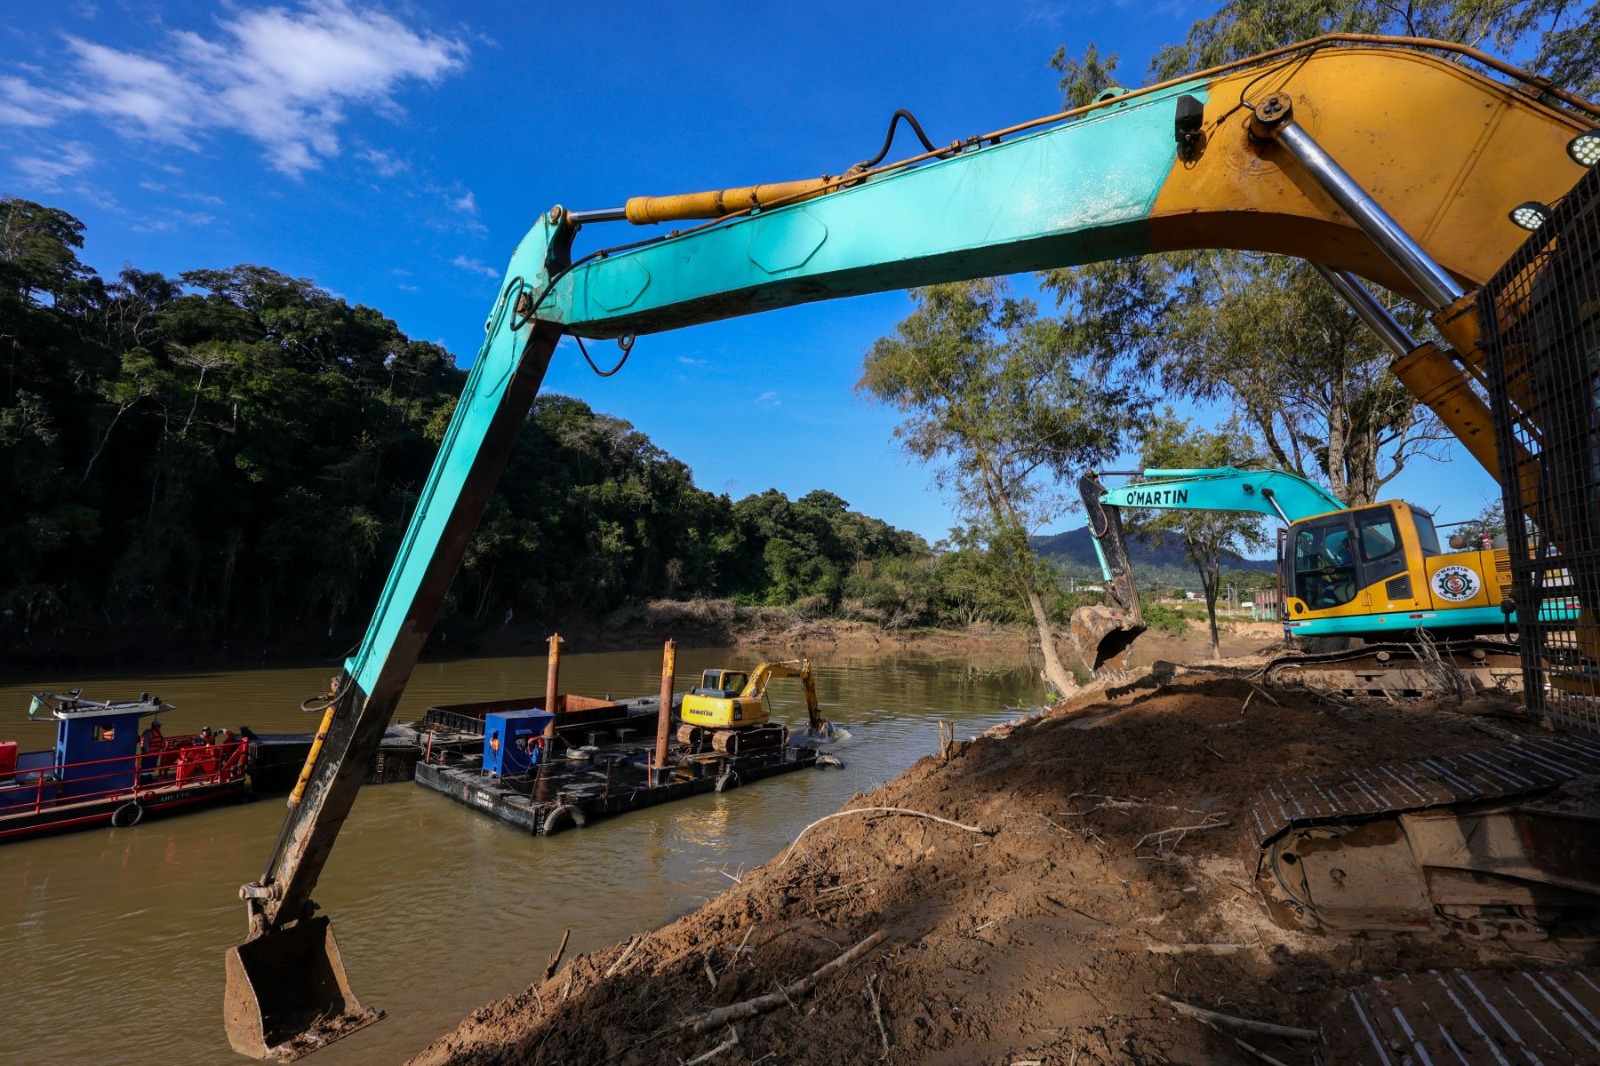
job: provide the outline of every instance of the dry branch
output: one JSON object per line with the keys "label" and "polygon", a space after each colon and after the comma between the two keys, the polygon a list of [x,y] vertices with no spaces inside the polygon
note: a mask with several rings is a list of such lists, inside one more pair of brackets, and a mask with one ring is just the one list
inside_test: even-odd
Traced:
{"label": "dry branch", "polygon": [[1267,691],[1253,683],[1247,682],[1254,692],[1261,695],[1276,706],[1282,707],[1282,704]]}
{"label": "dry branch", "polygon": [[[1188,833],[1208,831],[1229,826],[1231,822],[1225,819],[1220,821],[1209,818],[1199,825],[1172,827],[1146,834],[1133,846],[1135,852],[1150,840],[1155,839],[1157,854],[1163,853],[1168,847],[1175,848]],[[1169,841],[1165,838],[1172,834],[1176,834],[1175,838]]]}
{"label": "dry branch", "polygon": [[1286,1066],[1285,1063],[1248,1043],[1239,1037],[1228,1034],[1239,1048],[1254,1056],[1269,1066]]}
{"label": "dry branch", "polygon": [[684,1063],[684,1066],[696,1066],[707,1061],[723,1052],[736,1046],[739,1042],[737,1031],[730,1025],[730,1037],[708,1051]]}
{"label": "dry branch", "polygon": [[791,997],[805,994],[822,981],[851,965],[888,938],[887,932],[880,929],[813,973],[787,986],[780,987],[779,991],[719,1008],[685,1020],[678,1027],[702,1033],[726,1024],[763,1014],[792,1002]]}
{"label": "dry branch", "polygon": [[1154,997],[1170,1006],[1179,1013],[1207,1022],[1249,1032],[1291,1040],[1309,1041],[1317,1039],[1317,1031],[1239,1018],[1198,1007],[1160,993],[1153,993]]}
{"label": "dry branch", "polygon": [[883,1045],[883,1054],[879,1059],[886,1058],[890,1053],[890,1046],[889,1037],[882,1016],[879,1000],[874,985],[877,975],[873,974],[868,977],[866,984],[866,990],[869,996],[875,1021],[879,1030]]}
{"label": "dry branch", "polygon": [[554,975],[563,955],[570,936],[570,928],[564,931],[563,936],[555,952],[550,957],[542,979],[547,981]]}
{"label": "dry branch", "polygon": [[604,977],[608,979],[617,973],[638,946],[646,938],[637,935],[632,937],[622,953],[612,965],[605,972]]}
{"label": "dry branch", "polygon": [[905,808],[874,806],[848,809],[831,814],[817,820],[802,829],[784,855],[780,865],[788,861],[803,836],[811,830],[826,821],[850,815],[874,813],[894,814],[921,818],[930,820],[969,832],[988,836],[993,834],[995,830],[973,825],[968,825],[941,817]]}

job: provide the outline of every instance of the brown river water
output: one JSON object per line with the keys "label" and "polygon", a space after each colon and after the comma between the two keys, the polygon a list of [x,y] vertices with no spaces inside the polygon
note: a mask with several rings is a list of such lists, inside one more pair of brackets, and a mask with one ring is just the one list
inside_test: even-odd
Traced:
{"label": "brown river water", "polygon": [[[797,773],[634,813],[548,839],[532,838],[408,782],[363,789],[315,894],[334,924],[352,984],[361,1000],[389,1011],[388,1019],[313,1056],[318,1066],[401,1062],[489,999],[517,992],[538,977],[565,929],[572,929],[568,955],[594,950],[687,913],[732,883],[730,878],[775,856],[802,827],[938,749],[936,719],[952,720],[963,738],[1012,717],[1044,696],[1034,669],[996,658],[830,655],[815,663],[823,713],[851,734],[834,748],[846,766]],[[0,1064],[47,1066],[96,1062],[143,1065],[236,1062],[221,1028],[223,953],[246,933],[236,886],[259,877],[283,817],[282,796],[114,829],[98,829],[0,846],[0,944],[8,973],[0,980]],[[149,690],[177,708],[163,717],[167,735],[245,723],[258,732],[309,731],[316,719],[297,710],[300,699],[323,691],[333,668],[327,665],[152,674],[9,677],[0,681],[0,736],[33,751],[53,744],[52,726],[24,717],[30,692],[81,687],[89,698],[124,698]],[[432,661],[417,668],[396,718],[413,720],[429,705],[543,694],[546,660],[536,656]],[[585,695],[644,696],[659,689],[659,652],[565,652],[561,690]],[[686,648],[678,655],[678,689],[707,666],[753,666],[754,652]],[[771,690],[777,716],[798,725],[805,717],[794,682],[777,681]],[[1138,657],[1184,658],[1182,647],[1151,639]]]}

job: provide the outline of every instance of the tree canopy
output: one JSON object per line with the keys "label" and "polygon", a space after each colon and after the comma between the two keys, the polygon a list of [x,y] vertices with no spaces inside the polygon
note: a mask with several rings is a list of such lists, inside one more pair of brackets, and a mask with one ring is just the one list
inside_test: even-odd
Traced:
{"label": "tree canopy", "polygon": [[[0,202],[0,539],[0,637],[9,647],[142,632],[194,647],[343,647],[359,635],[381,586],[466,377],[438,345],[410,339],[384,314],[263,266],[188,271],[174,278],[129,267],[108,283],[78,259],[84,225],[64,212],[16,198]],[[545,394],[533,404],[511,460],[452,587],[441,625],[497,624],[509,609],[521,620],[557,623],[657,597],[730,597],[911,626],[976,615],[999,621],[962,591],[946,594],[939,584],[942,562],[920,537],[853,510],[835,494],[820,489],[792,500],[774,489],[736,501],[695,487],[690,470],[630,425],[569,396]]]}

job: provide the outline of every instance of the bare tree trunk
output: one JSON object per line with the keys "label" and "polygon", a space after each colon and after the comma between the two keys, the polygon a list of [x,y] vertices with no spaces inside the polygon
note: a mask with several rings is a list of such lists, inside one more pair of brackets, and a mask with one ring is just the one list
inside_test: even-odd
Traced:
{"label": "bare tree trunk", "polygon": [[1061,696],[1065,696],[1076,690],[1078,686],[1072,675],[1064,666],[1057,652],[1053,630],[1041,598],[1031,578],[1027,582],[1027,598],[1038,629],[1044,661],[1043,676]]}
{"label": "bare tree trunk", "polygon": [[1078,685],[1058,655],[1052,626],[1038,590],[1035,560],[1028,542],[1026,528],[1009,499],[1000,487],[1000,480],[985,463],[984,470],[986,492],[992,513],[998,518],[1005,534],[1017,540],[1008,550],[1017,556],[1012,560],[1016,578],[1023,590],[1038,630],[1044,662],[1043,677],[1062,697],[1077,690]]}
{"label": "bare tree trunk", "polygon": [[1207,611],[1212,657],[1220,658],[1220,643],[1219,628],[1216,616],[1216,605],[1220,583],[1220,556],[1208,560],[1201,545],[1194,540],[1186,537],[1186,543],[1190,559],[1195,565],[1202,584],[1202,589]]}

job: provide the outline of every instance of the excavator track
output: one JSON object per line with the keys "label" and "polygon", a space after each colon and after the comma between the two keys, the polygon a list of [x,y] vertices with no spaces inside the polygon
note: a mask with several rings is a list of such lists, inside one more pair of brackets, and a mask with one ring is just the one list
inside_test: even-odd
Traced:
{"label": "excavator track", "polygon": [[712,750],[724,754],[742,754],[754,751],[782,748],[787,740],[787,729],[780,725],[770,723],[766,725],[744,729],[713,730],[711,741]]}
{"label": "excavator track", "polygon": [[691,753],[698,754],[710,751],[731,755],[782,748],[787,742],[788,730],[775,722],[763,725],[738,729],[713,729],[687,724],[680,725],[676,735],[679,742],[687,746]]}
{"label": "excavator track", "polygon": [[[1555,819],[1582,838],[1600,839],[1600,810],[1593,801],[1593,778],[1600,774],[1600,740],[1565,736],[1533,739],[1462,754],[1428,757],[1327,775],[1283,777],[1258,797],[1244,823],[1258,854],[1256,885],[1273,919],[1285,927],[1322,932],[1426,930],[1442,918],[1470,936],[1493,936],[1516,931],[1538,934],[1543,916],[1600,906],[1600,875],[1590,859],[1552,852],[1541,845]],[[1557,789],[1563,802],[1537,802]]]}
{"label": "excavator track", "polygon": [[1277,657],[1264,666],[1261,677],[1268,685],[1287,688],[1302,687],[1332,695],[1386,698],[1421,698],[1461,695],[1463,687],[1520,693],[1522,686],[1520,651],[1515,643],[1500,640],[1474,639],[1421,645],[1405,642],[1370,643],[1346,650],[1320,653],[1298,653]]}

